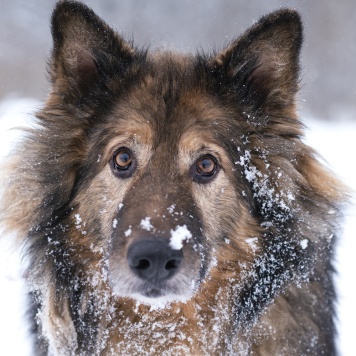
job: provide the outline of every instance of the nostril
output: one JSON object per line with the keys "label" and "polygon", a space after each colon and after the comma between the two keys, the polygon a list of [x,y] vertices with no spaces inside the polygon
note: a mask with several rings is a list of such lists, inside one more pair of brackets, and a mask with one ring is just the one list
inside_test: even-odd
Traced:
{"label": "nostril", "polygon": [[169,271],[171,271],[179,267],[180,261],[181,260],[171,259],[173,260],[169,260],[165,265],[165,269]]}
{"label": "nostril", "polygon": [[145,270],[150,268],[151,264],[149,260],[147,259],[140,259],[138,262],[137,266],[132,266],[135,268],[139,270]]}

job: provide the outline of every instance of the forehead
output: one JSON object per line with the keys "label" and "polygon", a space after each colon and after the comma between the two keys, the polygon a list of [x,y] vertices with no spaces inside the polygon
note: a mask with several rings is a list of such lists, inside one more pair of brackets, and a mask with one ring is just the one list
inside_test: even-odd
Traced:
{"label": "forehead", "polygon": [[153,62],[142,77],[118,103],[113,110],[114,118],[120,121],[117,129],[131,135],[135,135],[144,141],[157,145],[168,141],[171,145],[181,140],[183,136],[190,138],[182,141],[186,145],[202,145],[202,141],[213,141],[217,132],[228,125],[231,114],[218,102],[217,98],[202,85],[202,81],[195,72],[193,59],[189,57],[180,57],[168,55],[155,57]]}

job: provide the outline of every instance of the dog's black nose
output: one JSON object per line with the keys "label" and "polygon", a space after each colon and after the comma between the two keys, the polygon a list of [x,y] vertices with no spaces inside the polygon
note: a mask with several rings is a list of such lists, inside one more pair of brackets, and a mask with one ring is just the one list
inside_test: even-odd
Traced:
{"label": "dog's black nose", "polygon": [[169,241],[154,239],[146,239],[133,242],[130,246],[127,255],[128,263],[132,271],[140,278],[152,282],[160,282],[171,278],[178,270],[183,258],[183,254],[182,250],[174,250],[169,245]]}

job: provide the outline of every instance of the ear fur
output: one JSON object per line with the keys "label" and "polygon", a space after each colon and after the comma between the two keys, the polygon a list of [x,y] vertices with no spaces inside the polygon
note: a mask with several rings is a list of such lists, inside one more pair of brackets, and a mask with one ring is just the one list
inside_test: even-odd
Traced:
{"label": "ear fur", "polygon": [[295,10],[283,9],[272,13],[264,17],[241,36],[231,43],[225,50],[213,57],[211,63],[215,71],[219,71],[223,77],[224,82],[228,81],[238,93],[242,101],[250,105],[255,112],[259,110],[265,113],[278,112],[286,108],[291,108],[294,104],[295,97],[299,86],[299,54],[303,39],[302,30],[302,23],[299,15]]}
{"label": "ear fur", "polygon": [[51,73],[54,90],[59,92],[67,99],[79,100],[93,92],[100,86],[105,86],[110,78],[115,75],[123,75],[125,71],[132,63],[135,57],[135,49],[118,35],[89,8],[84,4],[74,1],[60,1],[54,10],[52,16],[52,28],[53,46],[51,66]]}

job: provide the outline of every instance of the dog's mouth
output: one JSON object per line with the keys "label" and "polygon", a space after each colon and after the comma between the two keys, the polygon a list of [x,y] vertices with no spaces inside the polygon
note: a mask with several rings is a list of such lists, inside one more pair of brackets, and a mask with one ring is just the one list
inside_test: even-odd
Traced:
{"label": "dog's mouth", "polygon": [[164,297],[168,294],[177,294],[177,290],[173,287],[169,288],[169,283],[160,281],[144,281],[140,279],[138,279],[135,284],[136,288],[135,286],[133,293],[136,295],[134,296],[140,295],[145,298],[149,298],[152,299]]}
{"label": "dog's mouth", "polygon": [[178,274],[174,277],[165,281],[145,281],[137,276],[123,275],[118,275],[116,270],[114,273],[109,273],[109,280],[112,287],[114,295],[120,298],[121,297],[133,299],[139,303],[147,305],[157,309],[164,308],[169,304],[176,302],[184,302],[190,299],[194,294],[199,283],[198,281],[192,279],[185,274]]}
{"label": "dog's mouth", "polygon": [[180,281],[153,282],[151,282],[138,280],[134,289],[131,296],[135,298],[139,295],[143,297],[143,298],[147,298],[152,300],[160,298],[167,298],[171,300],[178,300],[182,299],[186,300],[192,295],[194,282],[192,282],[189,287],[186,282],[182,280]]}
{"label": "dog's mouth", "polygon": [[188,291],[184,294],[173,292],[166,289],[152,288],[142,289],[138,292],[130,294],[129,297],[139,303],[139,304],[143,304],[151,307],[151,309],[162,309],[167,308],[170,304],[179,302],[183,302],[183,303],[192,298],[193,294],[193,290]]}
{"label": "dog's mouth", "polygon": [[167,293],[162,289],[158,288],[150,288],[152,289],[147,289],[142,291],[141,293],[144,297],[153,298],[158,298],[163,296]]}

